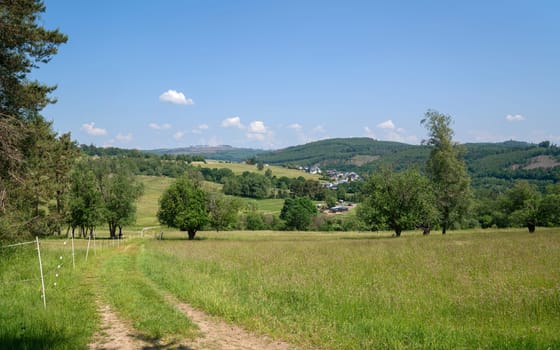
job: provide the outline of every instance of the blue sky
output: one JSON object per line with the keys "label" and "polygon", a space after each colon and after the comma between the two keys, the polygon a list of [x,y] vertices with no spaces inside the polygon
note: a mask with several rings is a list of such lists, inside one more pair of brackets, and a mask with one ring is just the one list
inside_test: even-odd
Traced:
{"label": "blue sky", "polygon": [[142,149],[225,144],[240,147],[274,149],[331,137],[369,137],[417,144],[428,134],[419,122],[428,108],[452,115],[455,139],[460,142],[494,142],[512,139],[535,142],[547,140],[560,144],[560,2],[556,1],[265,1],[212,1],[76,1],[46,0],[47,10],[41,21],[48,28],[58,28],[70,38],[51,62],[34,72],[34,78],[59,87],[54,94],[59,101],[42,112],[59,133],[70,131],[79,143]]}

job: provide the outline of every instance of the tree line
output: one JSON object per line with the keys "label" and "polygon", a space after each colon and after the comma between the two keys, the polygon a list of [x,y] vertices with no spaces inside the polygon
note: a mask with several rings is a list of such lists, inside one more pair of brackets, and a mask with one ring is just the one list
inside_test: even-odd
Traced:
{"label": "tree line", "polygon": [[[253,172],[246,172],[238,176],[225,169],[203,169],[205,179],[224,183],[224,193],[260,199],[274,197],[274,189],[285,188],[287,195],[279,217],[280,221],[269,220],[272,229],[305,230],[312,228],[322,230],[340,229],[393,230],[398,238],[404,230],[419,229],[427,235],[434,229],[440,229],[444,235],[449,229],[465,227],[489,227],[526,226],[530,232],[534,232],[537,225],[560,225],[560,184],[548,186],[543,195],[532,185],[525,181],[516,182],[514,186],[492,199],[486,197],[477,199],[471,188],[471,180],[462,156],[463,148],[453,140],[452,117],[429,109],[421,121],[428,131],[428,139],[423,142],[431,151],[423,172],[417,167],[410,167],[401,172],[385,167],[370,175],[366,183],[359,187],[361,202],[355,219],[348,219],[346,225],[336,219],[321,219],[314,201],[328,201],[334,193],[322,187],[319,182],[302,178],[288,179],[275,179],[270,172],[263,175]],[[161,223],[188,231],[190,239],[209,222],[213,211],[200,186],[190,184],[182,195],[174,195],[175,201],[172,205],[167,202],[170,195],[167,190],[162,197],[159,217]],[[259,229],[265,226],[263,216],[254,212],[244,217],[250,224],[246,229]],[[168,209],[180,206],[182,200],[185,207],[185,214],[175,213],[166,217]],[[230,225],[223,225],[221,229],[232,226],[239,216],[230,212]],[[180,218],[193,220],[197,225],[174,222]],[[191,183],[185,177],[180,183]],[[235,211],[241,208],[229,205]],[[197,211],[191,209],[195,202]],[[195,196],[192,191],[199,191]]]}
{"label": "tree line", "polygon": [[0,146],[0,240],[16,237],[35,230],[44,223],[44,206],[48,204],[50,214],[55,226],[63,210],[62,201],[66,188],[67,177],[76,151],[69,134],[57,135],[52,129],[52,125],[41,116],[40,111],[49,104],[56,101],[49,95],[56,87],[43,84],[30,78],[29,74],[41,64],[48,63],[58,50],[58,46],[68,41],[66,35],[57,30],[48,30],[39,25],[39,15],[45,11],[45,5],[41,1],[21,0],[15,1],[3,2],[0,14],[0,130],[1,139]]}

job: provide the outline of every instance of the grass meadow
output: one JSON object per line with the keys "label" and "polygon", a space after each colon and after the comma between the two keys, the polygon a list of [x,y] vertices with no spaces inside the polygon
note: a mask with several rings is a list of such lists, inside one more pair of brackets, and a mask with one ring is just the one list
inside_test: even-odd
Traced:
{"label": "grass meadow", "polygon": [[144,176],[138,176],[139,181],[144,185],[144,192],[138,201],[136,227],[138,228],[156,226],[160,225],[156,216],[159,206],[159,199],[161,195],[176,179],[166,177]]}
{"label": "grass meadow", "polygon": [[[192,163],[198,166],[205,168],[227,168],[233,171],[237,175],[239,175],[246,171],[253,172],[257,172],[256,165],[252,165],[241,163],[231,163],[208,160],[206,163],[198,162]],[[272,172],[272,176],[280,177],[285,176],[291,178],[296,178],[300,176],[309,179],[319,180],[320,176],[316,174],[310,174],[300,170],[295,169],[291,169],[279,166],[270,165],[265,167],[260,173],[264,174],[264,172],[269,168]]]}
{"label": "grass meadow", "polygon": [[94,298],[94,292],[97,287],[91,278],[91,274],[84,272],[85,242],[80,240],[76,243],[75,251],[80,257],[75,271],[73,268],[70,244],[65,245],[63,240],[41,241],[41,254],[44,273],[46,301],[47,309],[43,307],[38,257],[35,244],[11,248],[0,247],[0,349],[73,349],[84,348],[97,328],[98,320]]}
{"label": "grass meadow", "polygon": [[348,349],[408,348],[419,349],[479,348],[537,349],[560,348],[560,237],[558,230],[541,230],[533,236],[521,230],[510,231],[466,232],[424,237],[416,234],[398,239],[388,238],[388,234],[375,235],[363,234],[280,233],[276,232],[201,234],[199,240],[192,242],[181,240],[147,241],[139,260],[141,270],[160,287],[208,312],[257,332],[266,333],[309,348]]}
{"label": "grass meadow", "polygon": [[[139,238],[139,228],[159,226],[155,215],[160,194],[174,180],[158,177],[140,177],[146,189],[139,202],[137,224],[124,234],[129,238],[123,245],[104,239],[98,240],[85,261],[87,240],[76,239],[76,270],[72,268],[71,249],[62,239],[41,240],[41,251],[44,263],[47,309],[43,308],[36,250],[34,244],[0,249],[0,349],[84,349],[100,326],[97,303],[108,303],[144,337],[169,347],[177,340],[194,336],[198,328],[169,301],[171,296],[252,331],[288,341],[304,349],[551,349],[560,348],[560,229],[538,228],[536,234],[528,234],[525,229],[451,232],[444,236],[436,233],[426,237],[406,231],[400,239],[392,238],[390,232],[363,233],[289,232],[261,231],[199,232],[195,241],[187,241],[184,233],[165,230],[164,240],[154,240],[155,228]],[[280,211],[282,200],[255,201],[259,210],[273,213]]]}
{"label": "grass meadow", "polygon": [[[289,341],[303,349],[444,349],[455,348],[552,349],[560,347],[560,229],[539,229],[532,235],[520,230],[451,232],[444,236],[436,234],[426,237],[408,231],[400,238],[391,238],[391,233],[249,232],[200,232],[195,241],[187,241],[183,233],[167,231],[164,240],[154,240],[150,234],[117,245],[107,240],[97,240],[95,252],[90,249],[89,260],[85,260],[86,240],[76,240],[76,270],[72,269],[70,249],[62,240],[45,240],[41,243],[47,290],[47,311],[42,306],[36,251],[32,245],[15,248],[2,248],[0,270],[0,348],[27,349],[32,348],[64,349],[85,348],[99,325],[95,302],[107,303],[147,339],[158,339],[160,344],[172,346],[176,340],[193,336],[198,328],[169,301],[170,296],[253,331]],[[55,268],[63,260],[61,269]]]}

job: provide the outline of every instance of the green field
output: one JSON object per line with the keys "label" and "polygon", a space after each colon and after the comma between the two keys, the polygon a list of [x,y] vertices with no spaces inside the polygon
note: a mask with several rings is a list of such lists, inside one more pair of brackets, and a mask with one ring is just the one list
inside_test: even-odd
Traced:
{"label": "green field", "polygon": [[[139,181],[144,185],[144,192],[138,201],[137,210],[137,218],[136,225],[132,228],[138,230],[144,227],[153,227],[159,225],[156,216],[159,204],[158,201],[163,191],[175,180],[167,177],[138,176]],[[265,214],[270,214],[279,215],[284,203],[284,199],[263,199],[259,200],[248,198],[242,198],[245,203],[249,205],[255,206],[257,210]],[[221,191],[222,185],[210,182],[204,182],[204,187],[211,191]]]}
{"label": "green field", "polygon": [[[406,232],[401,239],[391,238],[392,232],[357,233],[251,231],[199,232],[195,241],[187,241],[184,233],[160,227],[155,216],[160,195],[173,182],[171,178],[139,176],[145,191],[139,202],[137,224],[126,232],[126,244],[118,247],[114,241],[99,239],[85,261],[87,240],[76,240],[76,270],[72,268],[69,246],[60,239],[43,240],[41,244],[46,272],[47,310],[43,309],[37,270],[37,255],[33,245],[0,249],[0,348],[20,349],[35,348],[62,349],[85,348],[100,325],[97,304],[108,304],[144,338],[170,347],[197,334],[196,326],[169,301],[169,296],[254,332],[289,342],[303,349],[446,349],[455,348],[552,349],[560,346],[560,230],[539,228],[533,236],[524,229],[451,232],[444,236],[437,234],[425,237],[418,232]],[[246,200],[265,213],[279,214],[283,200]],[[150,227],[141,239],[135,238],[142,227]],[[153,239],[160,230],[165,231],[163,241]],[[101,239],[107,233],[101,226],[96,233]],[[214,189],[220,185],[204,183]]]}
{"label": "green field", "polygon": [[144,194],[139,198],[137,208],[137,214],[136,227],[138,228],[155,226],[159,225],[156,216],[158,210],[159,202],[158,202],[161,195],[165,189],[170,186],[174,179],[166,177],[142,176],[138,176],[138,178],[144,187]]}
{"label": "green field", "polygon": [[[233,163],[214,161],[210,160],[205,163],[199,162],[192,164],[205,168],[227,168],[233,171],[237,175],[239,175],[246,171],[253,172],[258,172],[256,165],[251,165],[243,163]],[[315,174],[310,174],[300,170],[295,169],[291,169],[279,166],[270,165],[265,167],[260,173],[264,174],[264,172],[269,168],[272,172],[272,176],[280,177],[285,176],[291,178],[296,178],[301,176],[307,179],[319,180],[320,176]]]}
{"label": "green field", "polygon": [[[437,235],[423,237],[417,232],[409,232],[399,239],[391,238],[389,232],[336,234],[309,232],[200,232],[196,241],[187,241],[181,232],[168,232],[162,242],[149,238],[128,241],[126,246],[98,249],[86,264],[84,257],[85,241],[78,241],[77,270],[72,272],[66,260],[64,275],[56,287],[47,287],[48,309],[43,311],[37,282],[26,282],[15,288],[1,288],[0,348],[53,348],[71,348],[85,346],[96,328],[95,299],[109,303],[142,334],[151,339],[173,340],[192,337],[195,327],[163,297],[168,294],[219,317],[258,333],[264,333],[308,349],[438,349],[465,348],[544,349],[560,348],[560,229],[540,229],[533,236],[522,230],[453,232],[445,236]],[[34,275],[37,260],[33,249],[3,255],[0,273],[2,283]],[[52,267],[59,254],[68,257],[68,250],[62,250],[62,240],[43,242],[48,267]]]}
{"label": "green field", "polygon": [[[143,268],[148,276],[180,298],[223,318],[241,324],[250,329],[311,347],[339,349],[416,348],[432,349],[469,348],[558,348],[560,344],[560,238],[558,230],[541,231],[538,235],[530,235],[523,231],[491,232],[467,232],[441,236],[421,237],[418,233],[402,239],[379,238],[375,235],[353,234],[332,235],[315,233],[297,234],[265,232],[259,235],[243,233],[203,234],[198,242],[167,241],[147,242]],[[196,249],[186,248],[192,244]]]}

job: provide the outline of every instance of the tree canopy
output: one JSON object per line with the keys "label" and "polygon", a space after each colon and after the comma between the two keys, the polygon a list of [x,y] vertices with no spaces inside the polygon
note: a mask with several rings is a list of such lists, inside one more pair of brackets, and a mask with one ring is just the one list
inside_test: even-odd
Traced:
{"label": "tree canopy", "polygon": [[285,220],[285,225],[288,230],[301,230],[299,231],[307,230],[311,224],[312,218],[318,212],[313,202],[307,197],[286,198],[279,218]]}
{"label": "tree canopy", "polygon": [[372,175],[368,180],[365,191],[365,199],[358,209],[358,216],[371,230],[377,230],[389,228],[395,231],[396,236],[400,237],[402,230],[421,228],[427,233],[437,219],[437,210],[435,206],[435,200],[429,180],[420,174],[417,169],[413,168],[397,173],[388,168],[384,168],[381,172]]}
{"label": "tree canopy", "polygon": [[[68,134],[58,137],[52,130],[51,123],[45,122],[39,112],[50,103],[56,102],[49,95],[55,88],[30,79],[28,75],[42,64],[49,62],[57,52],[59,45],[66,42],[67,37],[57,30],[48,30],[41,25],[40,14],[46,10],[42,1],[30,0],[7,0],[0,3],[0,133],[2,137],[0,144],[0,237],[11,239],[28,234],[47,234],[52,230],[60,232],[60,217],[63,211],[62,199],[65,191],[69,170],[68,165],[72,163],[76,155],[75,148]],[[57,202],[55,210],[43,210],[55,197]],[[1,227],[11,227],[5,233]]]}
{"label": "tree canopy", "polygon": [[34,119],[45,106],[56,101],[48,96],[57,86],[48,86],[34,80],[29,80],[28,75],[34,68],[38,68],[40,63],[48,63],[58,51],[58,46],[67,41],[67,37],[58,30],[48,30],[40,25],[40,14],[45,12],[46,8],[43,2],[38,0],[2,0],[0,15],[0,72],[0,114],[11,116],[24,120]]}
{"label": "tree canopy", "polygon": [[470,179],[464,162],[460,157],[460,146],[452,141],[453,133],[451,126],[452,120],[451,116],[443,114],[433,110],[428,110],[421,122],[427,129],[430,137],[424,141],[431,149],[429,158],[426,165],[426,170],[431,181],[436,198],[436,203],[440,213],[439,222],[442,229],[442,233],[445,234],[447,229],[454,223],[461,220],[467,214],[471,204],[472,196],[470,186]]}
{"label": "tree canopy", "polygon": [[187,231],[189,240],[194,239],[196,232],[205,226],[209,222],[210,218],[207,207],[207,196],[198,183],[192,178],[184,176],[175,181],[162,195],[160,199],[160,206],[157,214],[159,222],[170,227],[178,228],[182,231]]}

